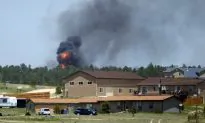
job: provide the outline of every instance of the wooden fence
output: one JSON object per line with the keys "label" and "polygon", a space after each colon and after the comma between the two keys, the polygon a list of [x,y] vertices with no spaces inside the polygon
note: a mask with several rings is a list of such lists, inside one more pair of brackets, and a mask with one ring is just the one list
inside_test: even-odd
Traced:
{"label": "wooden fence", "polygon": [[193,105],[198,105],[203,104],[203,97],[188,97],[184,103],[184,105],[192,106]]}
{"label": "wooden fence", "polygon": [[40,92],[38,93],[28,93],[14,94],[6,94],[3,96],[11,96],[19,98],[29,98],[27,99],[34,98],[38,98],[45,99],[50,98],[50,93],[48,92]]}

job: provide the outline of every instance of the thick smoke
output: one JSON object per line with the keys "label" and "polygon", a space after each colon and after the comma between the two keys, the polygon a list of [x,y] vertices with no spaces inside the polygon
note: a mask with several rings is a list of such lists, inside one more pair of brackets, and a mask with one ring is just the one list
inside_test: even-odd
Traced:
{"label": "thick smoke", "polygon": [[[84,65],[83,58],[83,57],[80,52],[79,49],[81,45],[81,38],[78,36],[71,36],[69,37],[65,40],[66,41],[61,42],[57,50],[57,57],[58,63],[65,66],[72,65],[79,67],[82,67]],[[63,59],[61,55],[62,54],[65,53],[66,55],[66,57],[65,55]],[[68,53],[70,54],[67,54]]]}
{"label": "thick smoke", "polygon": [[82,40],[82,46],[80,47],[80,51],[83,55],[87,63],[91,64],[93,63],[99,65],[127,65],[132,66],[145,64],[152,62],[159,64],[180,64],[184,63],[189,64],[202,64],[205,56],[204,54],[197,55],[203,52],[204,41],[205,37],[204,33],[205,31],[205,7],[204,9],[205,1],[203,0],[88,0],[90,1],[82,0],[76,9],[70,9],[61,13],[59,20],[59,33],[62,38],[66,38],[70,36],[80,36]]}

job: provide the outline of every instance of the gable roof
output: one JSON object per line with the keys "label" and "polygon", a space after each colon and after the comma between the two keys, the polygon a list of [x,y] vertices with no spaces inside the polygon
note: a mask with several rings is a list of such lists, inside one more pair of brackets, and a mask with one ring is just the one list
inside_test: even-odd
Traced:
{"label": "gable roof", "polygon": [[149,79],[144,80],[136,85],[146,86],[147,84],[147,86],[158,85],[160,82],[160,78],[161,80],[161,85],[196,85],[205,81],[203,79],[189,78],[168,78],[152,77],[147,78]]}
{"label": "gable roof", "polygon": [[175,96],[172,95],[159,95],[155,96],[118,96],[102,97],[85,98],[84,96],[84,98],[70,99],[53,98],[51,99],[52,98],[45,99],[31,99],[32,102],[36,104],[46,104],[44,103],[51,104],[67,104],[71,103],[69,104],[84,103],[95,103],[105,101],[162,101]]}
{"label": "gable roof", "polygon": [[80,72],[91,76],[98,79],[130,79],[143,80],[144,78],[140,76],[135,73],[130,72],[126,72],[112,71],[77,71],[77,72],[72,74],[72,75],[69,76],[71,76],[78,73],[80,73]]}
{"label": "gable roof", "polygon": [[180,68],[168,68],[163,72],[168,73],[175,71],[175,70],[178,71],[182,71],[184,75],[184,77],[197,77],[197,74],[195,73],[200,73],[200,72],[205,70],[205,68],[182,68],[178,67]]}

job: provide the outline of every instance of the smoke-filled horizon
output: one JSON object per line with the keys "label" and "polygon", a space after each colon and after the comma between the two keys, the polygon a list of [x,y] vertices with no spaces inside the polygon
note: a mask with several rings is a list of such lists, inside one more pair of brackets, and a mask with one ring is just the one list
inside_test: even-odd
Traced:
{"label": "smoke-filled horizon", "polygon": [[86,63],[100,66],[101,65],[109,65],[124,66],[122,65],[134,66],[145,65],[151,62],[158,64],[200,64],[204,65],[205,55],[203,52],[203,48],[205,45],[205,7],[204,9],[205,1],[203,0],[125,0],[83,0],[76,9],[69,9],[60,14],[58,23],[59,29],[59,34],[63,41],[70,36],[80,36],[82,40],[82,45],[80,50]]}

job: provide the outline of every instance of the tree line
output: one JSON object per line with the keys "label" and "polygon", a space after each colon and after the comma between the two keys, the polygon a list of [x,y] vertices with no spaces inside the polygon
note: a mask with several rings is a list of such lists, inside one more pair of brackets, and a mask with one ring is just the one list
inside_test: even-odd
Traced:
{"label": "tree line", "polygon": [[[79,70],[92,70],[111,71],[117,71],[132,72],[137,74],[143,77],[159,77],[163,76],[163,71],[167,68],[159,65],[155,65],[151,63],[145,67],[134,68],[126,66],[122,67],[110,66],[100,67],[100,68],[93,65],[90,65],[83,68],[77,68],[73,66],[70,66],[65,69],[62,69],[58,66],[55,67],[51,69],[46,66],[44,67],[40,67],[32,68],[31,65],[20,64],[20,65],[0,66],[0,82],[9,83],[21,84],[40,85],[60,85],[63,77],[68,76],[73,73]],[[168,67],[175,67],[172,65]]]}

